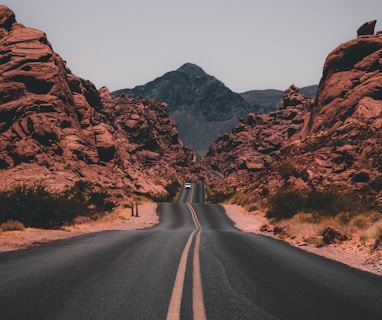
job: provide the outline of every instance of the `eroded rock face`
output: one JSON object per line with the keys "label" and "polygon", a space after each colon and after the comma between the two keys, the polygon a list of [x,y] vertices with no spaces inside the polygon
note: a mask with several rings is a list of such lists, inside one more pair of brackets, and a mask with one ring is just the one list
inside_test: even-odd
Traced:
{"label": "eroded rock face", "polygon": [[295,87],[291,86],[285,93],[279,111],[265,115],[252,114],[235,127],[232,133],[221,138],[212,146],[206,158],[202,163],[206,167],[223,173],[226,177],[224,183],[232,185],[238,190],[247,192],[257,199],[282,187],[289,187],[301,189],[321,189],[331,186],[356,190],[367,197],[374,204],[382,207],[382,51],[382,33],[372,35],[362,36],[341,45],[329,54],[324,66],[323,75],[314,102],[304,104]]}
{"label": "eroded rock face", "polygon": [[51,187],[60,189],[71,184],[80,179],[91,181],[110,188],[128,189],[133,192],[158,194],[165,192],[164,187],[177,173],[176,168],[188,166],[193,154],[189,149],[185,148],[178,138],[175,123],[168,115],[167,108],[160,103],[153,100],[135,100],[124,97],[119,100],[112,97],[106,88],[101,89],[101,95],[91,82],[77,77],[65,66],[65,62],[53,50],[44,32],[24,26],[16,22],[14,13],[8,7],[0,6],[0,175],[3,188],[18,182],[44,181]]}
{"label": "eroded rock face", "polygon": [[111,119],[113,119],[113,126],[116,133],[117,148],[116,152],[122,161],[121,166],[123,170],[133,167],[162,181],[167,181],[174,177],[178,177],[180,180],[184,179],[184,175],[188,172],[196,153],[183,145],[182,141],[178,138],[178,133],[174,119],[170,117],[167,108],[167,104],[152,99],[136,98],[129,98],[127,95],[123,94],[118,97],[113,96],[106,87],[100,88],[100,94],[105,114]]}
{"label": "eroded rock face", "polygon": [[[55,164],[60,164],[82,161],[86,164],[99,162],[99,157],[93,131],[85,128],[96,124],[91,117],[91,107],[84,94],[88,90],[82,84],[82,80],[72,75],[65,65],[64,61],[54,52],[45,34],[41,31],[26,27],[16,22],[13,12],[6,7],[0,6],[0,15],[3,19],[0,43],[0,93],[0,169],[10,169],[22,163],[29,163],[49,167]],[[79,84],[79,94],[71,92],[69,78],[75,79]],[[81,112],[80,106],[89,111],[83,113],[79,124],[78,116]]]}
{"label": "eroded rock face", "polygon": [[228,182],[240,190],[248,192],[252,192],[255,190],[260,194],[263,188],[268,188],[271,184],[273,189],[281,186],[281,179],[277,178],[271,179],[275,174],[275,164],[282,155],[283,150],[288,142],[292,141],[298,137],[306,121],[310,106],[311,100],[300,94],[297,87],[293,85],[285,91],[280,110],[267,114],[249,114],[247,118],[242,119],[239,124],[235,126],[231,134],[225,135],[219,139],[211,146],[206,158],[201,162],[202,167],[217,171],[223,174]]}

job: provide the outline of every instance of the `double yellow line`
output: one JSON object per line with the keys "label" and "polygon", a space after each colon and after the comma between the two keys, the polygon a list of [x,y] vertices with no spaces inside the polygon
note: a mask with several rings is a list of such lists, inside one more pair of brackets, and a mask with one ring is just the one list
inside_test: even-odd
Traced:
{"label": "double yellow line", "polygon": [[[190,202],[187,202],[186,204],[192,216],[196,228],[190,235],[183,251],[178,268],[176,277],[167,314],[167,320],[180,320],[180,313],[183,291],[187,260],[194,235],[196,234],[195,244],[193,254],[193,291],[192,295],[193,303],[193,319],[200,320],[206,320],[201,274],[200,267],[200,255],[199,257],[200,248],[201,226],[195,210]],[[193,197],[193,192],[191,198]]]}

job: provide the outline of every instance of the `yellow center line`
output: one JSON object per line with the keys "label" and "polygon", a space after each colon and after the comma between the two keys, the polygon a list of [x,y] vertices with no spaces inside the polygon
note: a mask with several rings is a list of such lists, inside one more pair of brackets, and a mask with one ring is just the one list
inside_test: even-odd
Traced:
{"label": "yellow center line", "polygon": [[202,283],[200,267],[200,255],[199,257],[200,248],[201,226],[197,216],[196,212],[191,203],[187,203],[192,215],[195,225],[197,229],[197,234],[194,248],[193,263],[193,318],[197,320],[205,320],[206,318]]}
{"label": "yellow center line", "polygon": [[194,202],[193,201],[194,193],[194,184],[192,184],[191,190],[190,203]]}
{"label": "yellow center line", "polygon": [[200,267],[200,258],[199,254],[200,250],[201,226],[197,216],[196,212],[191,203],[185,203],[189,209],[196,228],[190,235],[183,251],[178,268],[176,277],[171,297],[167,314],[167,320],[179,320],[180,318],[181,304],[183,292],[185,275],[188,255],[195,232],[196,233],[196,237],[193,255],[193,286],[192,290],[193,308],[193,319],[198,320],[206,320],[203,291]]}
{"label": "yellow center line", "polygon": [[200,256],[199,258],[200,242],[201,230],[198,230],[194,249],[193,270],[193,318],[199,320],[206,320],[206,314],[205,309],[202,283],[200,267]]}
{"label": "yellow center line", "polygon": [[180,313],[183,290],[185,274],[186,269],[187,259],[193,236],[197,230],[194,230],[190,235],[187,242],[182,254],[178,268],[176,277],[171,297],[167,314],[167,320],[176,320],[180,319]]}

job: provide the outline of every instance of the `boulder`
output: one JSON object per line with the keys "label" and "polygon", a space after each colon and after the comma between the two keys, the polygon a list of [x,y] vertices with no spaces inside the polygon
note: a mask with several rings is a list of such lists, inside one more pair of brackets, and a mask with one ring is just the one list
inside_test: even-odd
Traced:
{"label": "boulder", "polygon": [[370,35],[374,35],[375,30],[374,32],[375,26],[377,21],[375,20],[364,23],[362,26],[361,25],[357,31],[357,36]]}
{"label": "boulder", "polygon": [[339,243],[345,241],[346,241],[349,239],[347,235],[339,230],[332,226],[328,226],[324,231],[322,235],[324,244],[329,245],[327,244]]}

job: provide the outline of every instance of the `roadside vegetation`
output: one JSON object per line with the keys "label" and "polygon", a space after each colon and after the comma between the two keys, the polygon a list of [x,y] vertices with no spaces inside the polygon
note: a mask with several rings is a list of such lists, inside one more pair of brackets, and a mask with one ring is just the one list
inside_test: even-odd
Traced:
{"label": "roadside vegetation", "polygon": [[332,187],[322,190],[316,190],[312,191],[295,189],[286,187],[282,188],[275,193],[271,194],[266,190],[262,196],[263,202],[255,203],[249,195],[236,191],[228,186],[217,185],[210,183],[206,185],[207,199],[209,203],[238,204],[248,212],[259,210],[264,212],[268,221],[279,229],[281,238],[299,238],[313,245],[322,245],[322,236],[326,228],[331,226],[350,236],[355,234],[362,243],[369,240],[382,245],[382,213],[369,205],[369,200],[357,193]]}
{"label": "roadside vegetation", "polygon": [[207,196],[207,203],[225,203],[236,204],[242,206],[245,210],[249,211],[253,211],[258,209],[258,205],[254,203],[250,196],[244,193],[235,191],[234,188],[229,187],[220,185],[211,182],[207,184],[206,183],[205,188]]}
{"label": "roadside vegetation", "polygon": [[149,199],[155,202],[175,202],[179,196],[182,186],[177,180],[175,180],[166,185],[164,189],[168,192],[164,194],[154,195],[146,195],[148,199]]}
{"label": "roadside vegetation", "polygon": [[50,191],[47,186],[42,183],[35,183],[30,185],[24,184],[16,185],[12,189],[0,192],[0,220],[1,230],[5,231],[14,230],[21,230],[25,227],[29,227],[51,229],[57,229],[64,225],[72,225],[76,217],[81,216],[88,217],[94,220],[103,215],[114,208],[114,203],[109,200],[110,196],[106,190],[92,183],[85,181],[78,181],[74,186],[63,191]]}
{"label": "roadside vegetation", "polygon": [[282,229],[283,236],[293,238],[303,234],[308,241],[314,242],[318,245],[321,243],[318,236],[322,236],[325,229],[329,226],[333,227],[348,235],[356,234],[361,241],[374,240],[379,244],[382,240],[382,213],[374,209],[358,194],[351,191],[341,190],[334,188],[328,188],[324,190],[307,191],[292,189],[281,189],[269,198],[266,216],[273,223]]}

